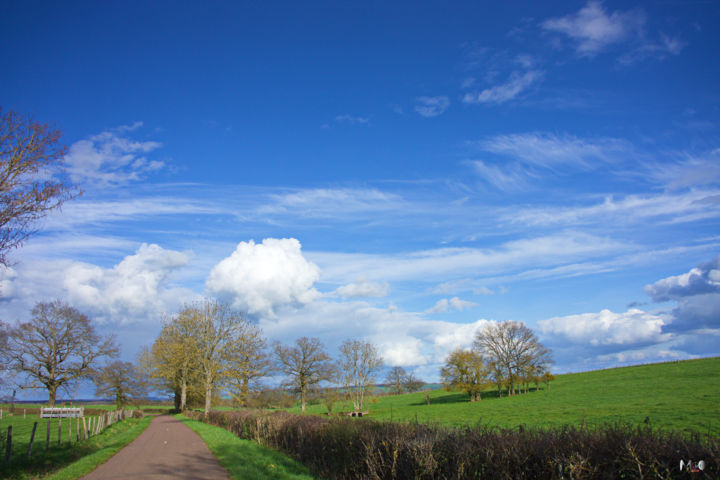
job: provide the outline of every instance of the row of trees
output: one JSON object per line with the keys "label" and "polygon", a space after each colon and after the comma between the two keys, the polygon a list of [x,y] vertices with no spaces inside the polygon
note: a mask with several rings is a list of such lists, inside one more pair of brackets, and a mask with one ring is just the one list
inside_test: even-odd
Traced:
{"label": "row of trees", "polygon": [[471,401],[481,401],[481,392],[494,383],[500,396],[505,388],[509,396],[528,391],[530,383],[548,382],[553,378],[548,369],[552,362],[550,351],[541,344],[534,333],[521,322],[507,321],[497,324],[490,324],[477,332],[471,349],[456,349],[449,354],[441,371],[441,376],[446,387],[460,389],[469,394]]}
{"label": "row of trees", "polygon": [[231,394],[241,406],[246,405],[251,391],[261,378],[279,375],[284,377],[284,385],[298,394],[304,413],[309,392],[321,382],[342,384],[350,395],[355,409],[362,409],[367,388],[374,383],[376,373],[382,365],[382,360],[377,350],[372,344],[358,340],[347,340],[340,346],[340,360],[333,361],[318,338],[300,337],[291,346],[275,342],[270,349],[259,328],[225,304],[210,299],[187,307],[165,322],[160,334],[152,346],[144,351],[139,362],[157,387],[175,392],[179,409],[187,408],[187,394],[190,387],[199,383],[204,387],[205,414],[210,411],[214,390],[221,389]]}
{"label": "row of trees", "polygon": [[[47,390],[50,405],[54,405],[58,389],[67,388],[81,380],[92,379],[97,387],[96,395],[113,396],[118,404],[124,404],[150,390],[167,390],[175,393],[177,408],[187,409],[189,390],[204,398],[204,409],[207,414],[220,391],[227,392],[242,406],[246,406],[251,392],[259,387],[261,378],[283,376],[283,385],[298,395],[304,413],[309,394],[323,382],[344,387],[357,411],[362,410],[368,390],[375,382],[383,361],[375,346],[367,342],[351,339],[341,343],[337,362],[332,359],[318,338],[301,337],[288,346],[276,341],[270,348],[259,327],[223,303],[208,300],[187,306],[165,321],[159,335],[151,347],[145,348],[139,359],[139,368],[128,362],[112,361],[103,367],[98,367],[99,359],[117,357],[118,349],[113,336],[98,336],[90,319],[69,305],[59,301],[38,304],[32,311],[32,319],[13,328],[0,323],[0,366],[20,374],[26,381],[20,388],[41,388]],[[441,371],[443,382],[448,388],[461,389],[469,394],[471,401],[481,400],[481,391],[494,384],[501,395],[504,389],[510,395],[528,391],[530,383],[548,382],[553,378],[548,369],[552,361],[549,352],[530,329],[517,321],[489,325],[477,332],[471,349],[457,349],[449,354]],[[418,390],[423,383],[400,367],[392,367],[385,380],[393,393]]]}

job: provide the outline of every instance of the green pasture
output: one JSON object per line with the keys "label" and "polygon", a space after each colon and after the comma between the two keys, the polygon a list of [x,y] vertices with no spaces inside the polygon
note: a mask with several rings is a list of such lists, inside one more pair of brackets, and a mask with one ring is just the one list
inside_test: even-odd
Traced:
{"label": "green pasture", "polygon": [[[0,425],[0,429],[5,437],[9,425],[13,426],[13,437],[11,458],[9,463],[5,463],[5,442],[0,442],[2,446],[2,457],[0,461],[0,478],[17,479],[45,478],[64,479],[78,478],[91,471],[140,434],[149,424],[151,417],[140,419],[126,419],[109,427],[99,434],[86,440],[76,441],[76,419],[72,419],[72,439],[68,441],[68,431],[69,419],[62,419],[62,430],[61,445],[57,444],[59,419],[39,419],[37,415],[27,415],[24,419],[22,413],[16,407],[16,414],[11,416],[4,412]],[[38,424],[31,456],[27,457],[28,446],[34,422]],[[51,433],[49,449],[45,449],[48,422]]]}
{"label": "green pasture", "polygon": [[200,436],[213,454],[228,472],[231,478],[240,480],[249,479],[310,480],[314,478],[306,467],[287,456],[274,450],[259,445],[253,441],[241,439],[224,429],[187,418],[181,415],[176,415],[176,418],[180,419]]}
{"label": "green pasture", "polygon": [[[679,431],[692,431],[716,437],[720,436],[720,358],[703,359],[628,367],[572,374],[558,375],[548,390],[543,383],[536,392],[534,385],[528,394],[499,398],[496,391],[489,389],[480,402],[471,403],[465,393],[454,391],[437,390],[392,396],[377,396],[370,400],[364,409],[369,410],[369,417],[378,420],[409,421],[426,422],[458,426],[484,424],[505,428],[512,428],[522,425],[537,427],[553,427],[569,425],[593,427],[608,423],[627,422],[636,425],[648,423],[655,428]],[[307,406],[308,414],[326,414],[327,409],[323,403]],[[349,401],[339,401],[332,407],[335,412],[352,410]],[[289,411],[299,413],[300,407],[294,407]],[[426,401],[426,393],[430,398],[430,406]]]}

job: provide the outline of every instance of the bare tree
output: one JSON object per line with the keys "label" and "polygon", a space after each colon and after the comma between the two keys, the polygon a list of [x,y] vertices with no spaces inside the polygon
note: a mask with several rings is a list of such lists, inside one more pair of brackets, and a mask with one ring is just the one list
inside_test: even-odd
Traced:
{"label": "bare tree", "polygon": [[362,411],[365,394],[374,381],[374,377],[378,369],[382,366],[383,362],[375,346],[369,343],[358,340],[346,340],[340,347],[341,357],[339,364],[339,370],[342,376],[344,385],[351,394],[353,405],[356,411]]}
{"label": "bare tree", "polygon": [[251,324],[247,324],[238,338],[229,355],[225,372],[226,385],[229,392],[238,402],[243,407],[247,405],[250,389],[258,386],[258,379],[268,375],[269,371],[270,360],[266,350],[266,342],[259,327]]}
{"label": "bare tree", "polygon": [[117,360],[108,364],[93,374],[93,381],[96,386],[96,397],[100,397],[105,396],[114,398],[117,407],[120,408],[133,400],[139,400],[147,395],[147,383],[144,381],[142,373],[131,363]]}
{"label": "bare tree", "polygon": [[481,354],[474,351],[466,350],[459,348],[450,353],[445,361],[445,365],[441,370],[441,375],[444,384],[447,389],[455,388],[465,391],[470,397],[471,402],[482,400],[481,393],[487,385],[489,380],[489,369]]}
{"label": "bare tree", "polygon": [[404,380],[404,387],[407,392],[415,392],[420,390],[425,384],[425,382],[417,377],[413,373],[409,373]]}
{"label": "bare tree", "polygon": [[508,386],[508,395],[515,395],[515,383],[523,377],[524,373],[536,369],[543,369],[551,362],[550,351],[543,346],[532,331],[521,322],[506,321],[498,324],[491,324],[477,332],[474,345],[478,352],[494,364],[496,372],[500,372]]}
{"label": "bare tree", "polygon": [[386,382],[389,386],[392,393],[399,394],[403,392],[405,388],[405,382],[407,377],[407,373],[403,367],[395,366],[391,368],[386,377]]}
{"label": "bare tree", "polygon": [[274,355],[278,370],[288,377],[287,385],[295,389],[300,395],[302,412],[305,412],[308,389],[321,382],[332,378],[333,370],[330,358],[326,353],[322,344],[318,338],[303,337],[296,340],[295,346],[285,346],[279,343],[274,344]]}
{"label": "bare tree", "polygon": [[64,202],[80,194],[71,184],[59,178],[63,176],[64,157],[68,151],[58,143],[62,133],[46,124],[41,124],[12,111],[3,113],[0,109],[0,265],[8,266],[8,251],[20,246],[25,240],[37,230],[37,221],[45,216],[49,212],[60,207]]}
{"label": "bare tree", "polygon": [[32,311],[32,319],[10,330],[6,355],[11,368],[29,378],[30,383],[21,388],[46,388],[49,396],[48,404],[54,405],[58,388],[66,388],[83,378],[89,378],[94,364],[99,358],[117,355],[118,350],[113,337],[102,337],[96,333],[94,325],[88,317],[64,302],[58,300],[50,303],[38,303]]}

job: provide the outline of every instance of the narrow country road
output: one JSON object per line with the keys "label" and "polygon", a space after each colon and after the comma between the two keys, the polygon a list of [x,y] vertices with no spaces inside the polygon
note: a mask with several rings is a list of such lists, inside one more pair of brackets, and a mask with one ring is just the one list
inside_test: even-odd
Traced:
{"label": "narrow country road", "polygon": [[198,435],[180,421],[171,416],[163,415],[153,419],[150,425],[140,436],[95,470],[81,480],[138,479],[188,479],[227,480],[229,476]]}

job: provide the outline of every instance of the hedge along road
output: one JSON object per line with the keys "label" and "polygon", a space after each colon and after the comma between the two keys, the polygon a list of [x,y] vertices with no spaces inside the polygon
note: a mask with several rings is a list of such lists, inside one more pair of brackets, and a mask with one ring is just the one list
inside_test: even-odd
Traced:
{"label": "hedge along road", "polygon": [[193,479],[224,480],[230,477],[199,436],[183,423],[171,416],[164,415],[154,418],[149,427],[137,438],[102,465],[82,479],[87,480],[120,479],[136,479],[140,478],[157,479]]}

